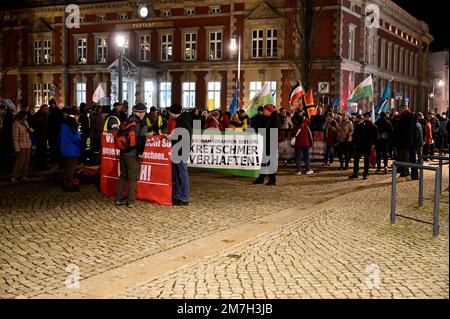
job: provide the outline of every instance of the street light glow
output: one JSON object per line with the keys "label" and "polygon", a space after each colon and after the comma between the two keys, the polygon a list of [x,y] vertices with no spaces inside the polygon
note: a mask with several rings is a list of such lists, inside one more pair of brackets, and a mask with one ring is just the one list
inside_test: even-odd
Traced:
{"label": "street light glow", "polygon": [[236,51],[237,49],[237,42],[235,38],[232,38],[231,41],[230,45],[230,49],[233,51]]}
{"label": "street light glow", "polygon": [[117,47],[123,48],[125,44],[125,37],[122,35],[117,35],[116,38],[116,44],[119,46]]}
{"label": "street light glow", "polygon": [[444,81],[443,80],[439,80],[438,85],[440,87],[442,87],[444,85]]}
{"label": "street light glow", "polygon": [[138,13],[140,18],[145,18],[147,17],[149,12],[147,6],[145,4],[141,4],[138,9]]}

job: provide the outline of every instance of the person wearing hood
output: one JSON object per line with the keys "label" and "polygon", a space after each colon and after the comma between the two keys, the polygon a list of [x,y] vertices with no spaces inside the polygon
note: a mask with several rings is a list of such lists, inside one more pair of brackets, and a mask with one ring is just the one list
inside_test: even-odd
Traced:
{"label": "person wearing hood", "polygon": [[[267,175],[269,179],[267,186],[276,186],[276,177],[278,165],[278,139],[280,132],[281,127],[281,123],[280,118],[278,113],[273,105],[265,105],[263,111],[263,117],[259,124],[257,128],[258,133],[261,133],[260,129],[265,129],[264,144],[263,161],[259,177],[253,182],[254,185],[263,184]],[[271,154],[271,144],[276,142],[275,154]],[[276,129],[276,136],[272,136],[271,129]],[[271,170],[275,165],[275,172]]]}

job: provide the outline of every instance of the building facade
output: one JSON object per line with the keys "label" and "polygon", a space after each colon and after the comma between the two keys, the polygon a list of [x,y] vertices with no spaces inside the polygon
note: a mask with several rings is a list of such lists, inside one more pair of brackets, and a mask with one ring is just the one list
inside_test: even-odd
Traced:
{"label": "building facade", "polygon": [[[0,58],[1,96],[12,99],[18,105],[39,105],[54,96],[59,105],[92,104],[92,96],[97,86],[102,85],[111,102],[118,100],[119,50],[115,40],[118,35],[125,37],[122,97],[131,104],[142,101],[148,106],[166,107],[173,103],[181,103],[185,108],[194,106],[225,109],[231,104],[237,78],[237,52],[230,50],[231,38],[241,36],[240,106],[244,106],[266,82],[270,82],[277,107],[289,107],[289,97],[292,85],[297,81],[295,65],[299,55],[299,37],[294,25],[297,0],[257,0],[235,1],[195,0],[188,1],[163,0],[159,1],[118,1],[114,2],[84,1],[89,3],[79,4],[80,27],[67,28],[66,18],[73,13],[65,5],[39,6],[39,1],[29,1],[36,6],[7,12],[0,35]],[[353,88],[369,74],[374,76],[375,103],[380,98],[385,82],[392,79],[393,97],[398,96],[398,103],[408,103],[414,110],[422,110],[426,106],[428,94],[428,48],[432,38],[425,23],[417,20],[390,0],[315,0],[313,59],[310,81],[317,103],[330,104],[336,96],[341,96],[341,107],[345,109],[347,99]],[[380,9],[380,28],[367,28],[365,9],[371,3]],[[138,16],[138,8],[143,2],[148,4],[149,14],[145,19]],[[369,108],[363,100],[359,108]]]}
{"label": "building facade", "polygon": [[428,109],[438,113],[448,112],[449,108],[449,50],[445,51],[435,52],[430,55],[429,75],[430,83],[430,92],[428,100]]}

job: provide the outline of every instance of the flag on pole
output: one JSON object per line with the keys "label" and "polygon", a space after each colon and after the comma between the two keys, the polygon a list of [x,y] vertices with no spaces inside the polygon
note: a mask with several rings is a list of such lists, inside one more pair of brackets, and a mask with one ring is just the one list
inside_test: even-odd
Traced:
{"label": "flag on pole", "polygon": [[233,95],[233,98],[230,106],[229,109],[230,114],[232,115],[236,112],[238,104],[237,101],[237,96],[235,95]]}
{"label": "flag on pole", "polygon": [[332,105],[332,108],[336,110],[339,108],[340,102],[340,96],[337,96],[334,101]]}
{"label": "flag on pole", "polygon": [[304,91],[302,87],[298,81],[295,86],[292,89],[290,95],[290,101],[289,99],[290,105],[294,105],[295,101],[299,99],[303,96],[305,95]]}
{"label": "flag on pole", "polygon": [[101,84],[99,84],[93,95],[92,100],[94,103],[98,103],[101,99],[106,97],[106,95]]}
{"label": "flag on pole", "polygon": [[273,104],[273,100],[272,95],[270,89],[269,82],[266,82],[263,86],[249,102],[245,108],[247,114],[250,118],[256,115],[257,113],[257,109],[259,106],[263,106],[269,104]]}
{"label": "flag on pole", "polygon": [[353,102],[363,99],[363,98],[373,96],[373,82],[372,75],[369,75],[367,78],[356,87],[350,96],[347,101],[347,105],[349,105]]}
{"label": "flag on pole", "polygon": [[386,83],[386,85],[383,93],[381,98],[376,107],[375,110],[376,119],[378,119],[379,118],[381,113],[384,112],[385,112],[389,109],[388,108],[391,96],[390,86],[390,82],[389,79]]}

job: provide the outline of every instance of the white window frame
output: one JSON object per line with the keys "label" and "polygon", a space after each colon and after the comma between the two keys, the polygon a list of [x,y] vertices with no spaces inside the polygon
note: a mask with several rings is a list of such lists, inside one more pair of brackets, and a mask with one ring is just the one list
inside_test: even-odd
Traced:
{"label": "white window frame", "polygon": [[252,58],[254,59],[263,58],[264,50],[264,30],[262,29],[253,29],[252,32]]}
{"label": "white window frame", "polygon": [[87,62],[87,38],[83,37],[81,38],[77,38],[76,41],[76,48],[77,64],[86,64]]}
{"label": "white window frame", "polygon": [[42,86],[42,92],[43,104],[48,104],[49,100],[50,100],[50,88],[51,84],[49,83],[43,83]]}
{"label": "white window frame", "polygon": [[[160,44],[161,52],[161,61],[165,62],[174,60],[173,59],[173,34],[169,33],[164,33],[160,35],[160,40],[161,46]],[[169,55],[169,50],[171,51]]]}
{"label": "white window frame", "polygon": [[79,105],[81,104],[79,103],[86,103],[86,82],[77,82],[75,86],[76,98],[76,104]]}
{"label": "white window frame", "polygon": [[52,47],[51,40],[43,40],[42,43],[42,58],[43,64],[51,64],[52,56]]}
{"label": "white window frame", "polygon": [[172,83],[170,82],[160,82],[159,89],[159,93],[160,97],[159,102],[161,108],[166,108],[171,106],[171,94],[172,96],[171,87]]}
{"label": "white window frame", "polygon": [[40,107],[38,106],[42,105],[42,87],[41,83],[34,83],[33,86],[33,96],[34,106],[36,107]]}
{"label": "white window frame", "polygon": [[348,59],[351,60],[355,60],[356,38],[356,28],[357,26],[353,24],[349,24],[348,37]]}
{"label": "white window frame", "polygon": [[96,44],[96,59],[97,63],[107,63],[108,61],[108,38],[105,36],[99,36],[95,38]]}
{"label": "white window frame", "polygon": [[209,81],[207,85],[207,104],[209,109],[209,101],[213,99],[213,103],[214,109],[220,109],[221,105],[221,82],[219,81]]}
{"label": "white window frame", "polygon": [[196,91],[196,87],[195,82],[183,82],[182,85],[182,95],[183,107],[186,108],[193,108],[197,105],[195,105]]}
{"label": "white window frame", "polygon": [[[184,35],[184,60],[189,61],[193,61],[197,59],[197,33],[195,32],[186,32]],[[194,37],[195,39],[192,38]]]}
{"label": "white window frame", "polygon": [[42,63],[42,40],[35,40],[34,43],[34,64],[36,64],[37,65]]}
{"label": "white window frame", "polygon": [[149,62],[151,58],[151,35],[149,34],[141,34],[143,35],[139,35],[139,60],[142,62]]}
{"label": "white window frame", "polygon": [[[278,29],[274,28],[271,28],[266,30],[265,35],[266,33],[266,57],[269,58],[276,58],[278,55]],[[269,33],[270,31],[271,35],[269,37]],[[276,35],[273,34],[276,33]]]}
{"label": "white window frame", "polygon": [[153,105],[153,98],[155,91],[154,82],[150,80],[146,80],[145,82],[144,80],[144,102],[147,107],[147,110],[148,112]]}
{"label": "white window frame", "polygon": [[[222,29],[217,31],[210,31],[209,34],[209,60],[221,60],[222,58],[223,42],[223,33]],[[220,33],[220,39],[217,38]],[[212,35],[214,35],[214,39],[212,39]]]}
{"label": "white window frame", "polygon": [[261,81],[252,81],[250,82],[249,83],[249,100],[253,99],[253,98],[261,89],[263,85],[263,82]]}

